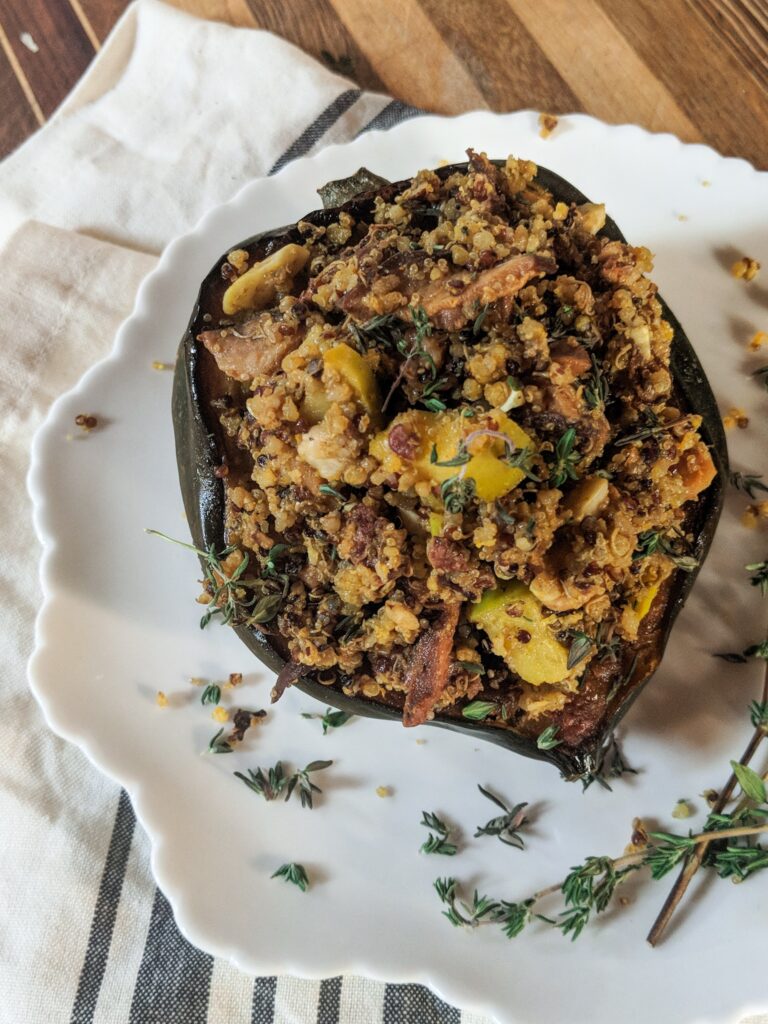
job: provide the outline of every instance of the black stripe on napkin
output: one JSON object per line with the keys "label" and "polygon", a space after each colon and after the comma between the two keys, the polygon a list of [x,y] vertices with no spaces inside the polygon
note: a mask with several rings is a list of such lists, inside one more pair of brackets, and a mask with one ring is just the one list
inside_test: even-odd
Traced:
{"label": "black stripe on napkin", "polygon": [[338,1024],[339,1016],[342,981],[341,976],[321,981],[318,1003],[316,1024]]}
{"label": "black stripe on napkin", "polygon": [[108,958],[116,914],[119,903],[136,821],[133,810],[126,792],[121,790],[110,842],[97,897],[85,956],[70,1020],[72,1024],[88,1024],[92,1021]]}
{"label": "black stripe on napkin", "polygon": [[387,984],[385,992],[382,1024],[460,1024],[461,1014],[459,1010],[444,1002],[428,989],[422,986],[407,984]]}
{"label": "black stripe on napkin", "polygon": [[318,116],[286,150],[278,159],[269,171],[270,175],[274,174],[292,160],[305,154],[311,149],[355,102],[361,95],[361,89],[351,89],[342,93],[326,108]]}
{"label": "black stripe on napkin", "polygon": [[254,983],[251,1014],[251,1024],[273,1024],[274,1019],[275,999],[277,983],[277,977],[258,977],[254,979]]}
{"label": "black stripe on napkin", "polygon": [[379,111],[377,115],[361,129],[358,135],[371,130],[385,130],[413,117],[424,115],[425,111],[397,100],[393,100]]}
{"label": "black stripe on napkin", "polygon": [[129,1019],[130,1024],[206,1024],[213,958],[194,947],[182,936],[177,927],[168,901],[160,891],[156,889],[147,938],[135,985]]}

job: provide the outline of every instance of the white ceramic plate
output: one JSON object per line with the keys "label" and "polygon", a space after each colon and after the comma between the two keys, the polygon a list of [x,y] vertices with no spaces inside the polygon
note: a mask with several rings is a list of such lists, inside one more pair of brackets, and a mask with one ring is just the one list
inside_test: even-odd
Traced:
{"label": "white ceramic plate", "polygon": [[[768,1009],[768,986],[756,952],[765,948],[768,879],[759,876],[742,886],[700,883],[662,948],[651,950],[643,939],[669,884],[628,883],[632,905],[613,912],[573,945],[553,930],[535,927],[511,943],[496,930],[456,931],[444,919],[431,882],[446,873],[493,895],[516,900],[557,879],[588,854],[620,854],[636,814],[667,828],[678,797],[690,798],[702,823],[704,788],[721,785],[749,730],[745,706],[759,693],[757,665],[737,669],[710,657],[713,650],[738,649],[764,630],[764,607],[741,567],[765,554],[765,538],[738,525],[741,497],[731,497],[709,560],[675,629],[662,669],[626,721],[625,754],[642,773],[616,784],[613,793],[563,784],[552,769],[446,731],[357,720],[323,738],[318,721],[299,716],[319,706],[292,690],[234,756],[198,756],[217,727],[187,679],[245,672],[245,686],[226,701],[267,707],[271,678],[226,629],[198,630],[197,565],[191,554],[145,535],[144,526],[187,537],[176,475],[169,405],[171,375],[151,370],[153,359],[172,360],[201,280],[221,251],[254,232],[293,221],[317,204],[316,187],[365,166],[394,180],[443,160],[460,160],[467,144],[501,157],[512,151],[551,167],[608,208],[629,239],[656,252],[656,280],[696,346],[723,408],[739,404],[752,416],[753,427],[730,436],[735,468],[768,471],[764,427],[768,398],[746,374],[762,360],[745,349],[751,333],[768,325],[766,278],[747,285],[727,273],[732,258],[743,253],[768,262],[768,176],[705,148],[630,127],[610,127],[584,116],[567,117],[549,140],[539,139],[535,113],[475,114],[452,119],[422,118],[295,162],[274,178],[253,182],[170,247],[139,291],[135,312],[119,331],[114,352],[56,404],[35,441],[30,482],[44,554],[42,576],[45,597],[31,669],[32,687],[53,729],[80,746],[98,767],[126,787],[153,846],[153,869],[184,933],[195,944],[254,973],[288,972],[315,978],[353,971],[388,980],[425,982],[450,1002],[494,1015],[499,1021],[682,1022],[732,1020],[751,1008]],[[263,801],[232,777],[232,772],[282,759],[294,766],[332,757],[316,810]],[[471,834],[493,811],[476,789],[478,781],[533,806],[534,824],[524,853]],[[419,855],[421,809],[439,811],[462,827],[466,848],[456,859]],[[303,862],[314,882],[307,895],[268,876],[284,861]],[[71,441],[73,417],[84,410],[105,418],[103,429]],[[169,694],[171,707],[161,711],[154,702],[158,688]],[[392,787],[391,798],[376,796],[381,785]]]}

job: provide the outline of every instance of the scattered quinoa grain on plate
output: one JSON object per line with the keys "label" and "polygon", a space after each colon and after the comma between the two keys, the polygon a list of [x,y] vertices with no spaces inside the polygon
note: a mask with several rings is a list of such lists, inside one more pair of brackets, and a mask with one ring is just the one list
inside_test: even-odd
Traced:
{"label": "scattered quinoa grain on plate", "polygon": [[734,262],[731,268],[731,273],[735,278],[751,281],[756,277],[761,267],[760,262],[750,257],[745,256]]}
{"label": "scattered quinoa grain on plate", "polygon": [[539,114],[538,121],[540,130],[539,131],[540,138],[548,138],[556,128],[560,120],[554,115],[543,112]]}

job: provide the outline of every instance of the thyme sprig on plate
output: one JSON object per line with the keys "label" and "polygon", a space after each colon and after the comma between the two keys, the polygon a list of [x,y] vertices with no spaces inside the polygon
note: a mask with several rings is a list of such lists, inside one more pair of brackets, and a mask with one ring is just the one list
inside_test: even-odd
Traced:
{"label": "thyme sprig on plate", "polygon": [[511,808],[499,797],[482,786],[478,784],[478,788],[482,794],[504,812],[502,815],[492,818],[482,826],[477,826],[474,837],[489,836],[496,837],[505,844],[521,850],[526,846],[519,832],[528,821],[524,809],[529,806],[527,802],[521,802]]}
{"label": "thyme sprig on plate", "polygon": [[[518,936],[531,921],[537,919],[558,930],[566,937],[576,940],[591,921],[608,909],[619,887],[631,873],[647,868],[654,880],[662,879],[703,843],[712,844],[714,848],[706,864],[721,877],[743,879],[768,866],[768,850],[754,843],[755,837],[768,832],[768,808],[760,808],[738,816],[724,815],[716,821],[711,814],[703,833],[683,835],[660,831],[649,833],[646,848],[617,857],[591,856],[572,868],[561,882],[538,891],[526,899],[514,902],[479,895],[475,889],[471,902],[461,896],[457,879],[452,877],[435,879],[434,887],[440,900],[447,908],[442,913],[454,926],[471,928],[487,924],[497,925],[509,939]],[[538,906],[557,894],[562,899],[562,910],[545,915],[537,911]]]}
{"label": "thyme sprig on plate", "polygon": [[430,830],[427,840],[420,846],[420,852],[427,854],[437,854],[449,856],[454,856],[458,848],[456,844],[450,841],[452,829],[440,818],[434,813],[423,811],[420,824]]}
{"label": "thyme sprig on plate", "polygon": [[219,685],[214,683],[208,683],[202,691],[200,701],[202,705],[218,705],[221,698],[221,689]]}
{"label": "thyme sprig on plate", "polygon": [[440,460],[436,445],[432,446],[430,453],[430,463],[440,467],[461,467],[458,474],[447,479],[441,484],[441,496],[447,512],[461,512],[475,495],[476,487],[474,479],[466,477],[467,467],[473,456],[469,449],[470,445],[482,437],[487,437],[500,442],[504,445],[504,451],[499,460],[512,468],[520,469],[526,477],[538,482],[540,478],[534,474],[531,463],[534,455],[531,449],[525,448],[520,449],[507,434],[497,430],[488,428],[479,428],[472,431],[459,441],[456,452],[446,460]]}
{"label": "thyme sprig on plate", "polygon": [[[288,574],[278,571],[276,561],[289,548],[283,544],[273,545],[256,575],[248,571],[252,565],[251,555],[234,546],[227,546],[218,554],[212,544],[205,550],[152,529],[144,531],[193,552],[201,559],[204,573],[203,588],[208,599],[205,612],[200,621],[200,627],[204,628],[217,616],[223,624],[251,626],[265,624],[273,619],[279,610],[288,592],[290,581]],[[225,563],[236,552],[241,556],[237,565],[230,569]]]}
{"label": "thyme sprig on plate", "polygon": [[509,718],[510,702],[506,701],[496,700],[491,701],[485,700],[475,700],[466,705],[462,710],[462,716],[471,721],[483,721],[493,715],[498,715],[504,722]]}
{"label": "thyme sprig on plate", "polygon": [[745,473],[734,471],[729,475],[729,481],[733,487],[746,493],[752,500],[757,497],[756,492],[760,491],[768,493],[768,485],[762,482],[763,478],[762,475]]}
{"label": "thyme sprig on plate", "polygon": [[301,717],[307,719],[321,719],[323,736],[327,734],[329,729],[334,729],[342,726],[355,716],[351,713],[339,710],[335,710],[328,706],[324,714],[309,712],[302,712]]}
{"label": "thyme sprig on plate", "polygon": [[310,883],[309,878],[305,869],[301,864],[295,863],[286,863],[279,868],[269,877],[274,878],[278,877],[283,878],[285,882],[295,885],[304,893],[308,890]]}
{"label": "thyme sprig on plate", "polygon": [[299,796],[302,807],[313,809],[313,794],[323,792],[309,777],[311,773],[326,769],[334,763],[330,760],[318,760],[308,764],[305,768],[286,776],[281,760],[266,771],[260,767],[255,770],[247,769],[247,775],[240,772],[234,773],[247,787],[268,801],[275,800],[284,795],[284,801],[288,801],[295,790]]}

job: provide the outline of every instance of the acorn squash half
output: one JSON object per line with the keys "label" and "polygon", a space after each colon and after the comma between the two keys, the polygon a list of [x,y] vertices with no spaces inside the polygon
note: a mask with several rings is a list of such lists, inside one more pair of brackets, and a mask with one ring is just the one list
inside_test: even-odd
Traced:
{"label": "acorn squash half", "polygon": [[[546,725],[557,729],[557,713],[527,724],[523,730],[506,721],[470,721],[455,707],[437,712],[431,724],[492,742],[518,753],[553,763],[566,779],[592,779],[598,772],[613,731],[658,668],[675,619],[691,591],[698,569],[687,572],[676,570],[662,583],[658,593],[648,594],[636,643],[622,643],[616,660],[587,673],[580,690],[580,700],[601,707],[586,734],[575,745],[564,742],[550,749],[540,749],[536,740]],[[200,332],[223,318],[222,302],[227,283],[221,276],[222,256],[204,280],[178,351],[172,401],[179,478],[191,533],[197,547],[221,551],[226,547],[224,485],[219,473],[224,458],[236,467],[239,456],[220,424],[221,400],[233,391],[233,383],[220,372],[212,356],[196,338]],[[695,352],[682,327],[663,299],[659,295],[664,317],[674,330],[671,358],[675,402],[685,412],[697,412],[702,418],[700,433],[710,451],[718,475],[699,496],[684,525],[695,538],[692,554],[701,565],[708,551],[720,515],[728,472],[726,443],[716,402]],[[407,182],[388,183],[363,169],[351,178],[332,183],[319,190],[326,207],[309,214],[303,220],[323,227],[337,220],[341,208],[358,217],[371,213],[377,195],[389,200],[406,186]],[[310,672],[291,679],[292,684],[319,700],[356,715],[402,722],[402,702],[345,695],[339,687],[321,684]],[[278,674],[285,666],[287,650],[284,638],[267,630],[234,626],[239,637],[259,659]],[[287,245],[303,241],[295,225],[275,229],[237,243],[230,248],[246,250],[253,260],[263,260]],[[561,176],[539,166],[536,180],[560,202],[582,204],[589,200]],[[600,234],[612,240],[626,241],[616,224],[608,217]],[[438,169],[440,177],[468,169],[465,163]]]}

